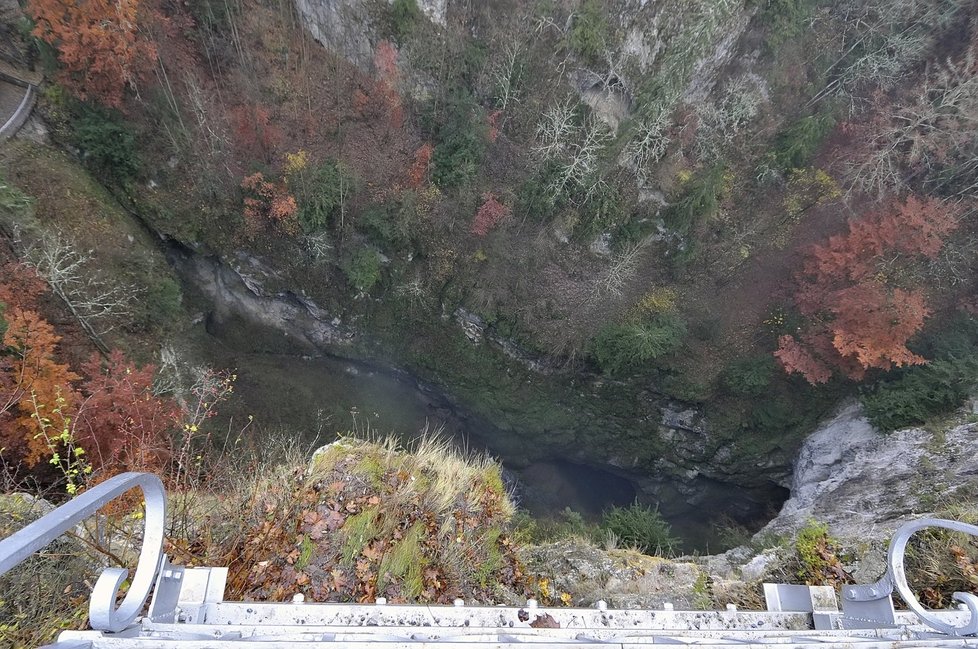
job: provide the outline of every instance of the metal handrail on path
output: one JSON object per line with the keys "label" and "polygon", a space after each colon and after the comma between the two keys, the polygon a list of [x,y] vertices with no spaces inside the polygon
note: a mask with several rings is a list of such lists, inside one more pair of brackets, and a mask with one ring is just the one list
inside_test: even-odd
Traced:
{"label": "metal handrail on path", "polygon": [[[166,500],[162,483],[155,475],[128,472],[97,485],[0,542],[0,576],[131,489],[141,488],[145,501],[144,531],[137,569],[121,606],[114,605],[128,571],[121,568],[105,568],[96,583],[89,607],[92,631],[64,632],[57,647],[103,647],[93,643],[105,637],[111,646],[157,646],[166,639],[218,637],[226,628],[242,637],[312,633],[337,638],[346,637],[332,631],[363,626],[370,615],[391,608],[390,625],[409,627],[411,616],[421,615],[434,620],[435,625],[483,632],[504,630],[504,618],[528,619],[524,609],[489,607],[464,607],[460,599],[454,607],[388,607],[379,598],[372,610],[362,605],[330,604],[274,604],[222,602],[226,568],[184,568],[170,565],[162,551],[166,517]],[[953,521],[927,518],[907,523],[897,530],[890,544],[885,575],[876,584],[843,586],[841,612],[833,587],[764,584],[767,612],[736,612],[736,607],[711,613],[724,617],[725,643],[775,643],[785,641],[784,633],[797,631],[797,616],[807,616],[813,632],[822,634],[820,642],[881,641],[892,646],[978,646],[978,597],[969,593],[955,593],[954,598],[964,606],[954,611],[935,611],[922,607],[908,584],[904,563],[906,546],[913,534],[932,526],[978,536],[978,526]],[[683,629],[710,647],[707,636],[697,636],[710,613],[701,611],[675,612],[669,604],[661,612],[621,610],[613,613],[600,601],[596,611],[551,609],[554,616],[566,618],[565,635],[578,626],[592,634],[601,625],[626,630],[630,637],[645,644],[683,637]],[[356,631],[369,641],[385,639],[384,622],[375,621],[376,629]],[[895,589],[914,613],[895,611],[892,598]],[[148,615],[135,624],[155,586],[156,592]],[[125,631],[124,636],[102,636],[102,632]],[[528,600],[527,607],[534,611],[537,602]],[[758,633],[773,633],[767,641]],[[429,625],[413,622],[419,629]]]}
{"label": "metal handrail on path", "polygon": [[137,568],[129,589],[121,605],[117,609],[115,604],[120,587],[128,575],[127,569],[114,567],[103,569],[92,592],[89,610],[90,623],[93,629],[101,631],[121,631],[132,624],[141,611],[154,586],[162,558],[162,549],[166,516],[166,501],[164,488],[159,478],[152,474],[131,472],[118,475],[88,490],[0,542],[0,575],[4,574],[94,514],[101,508],[132,489],[141,488],[145,501],[144,530]]}

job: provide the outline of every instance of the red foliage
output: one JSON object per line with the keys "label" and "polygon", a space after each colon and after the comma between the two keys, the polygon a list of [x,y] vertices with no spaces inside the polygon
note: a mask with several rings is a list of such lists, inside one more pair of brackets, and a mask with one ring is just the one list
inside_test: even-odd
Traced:
{"label": "red foliage", "polygon": [[848,233],[831,237],[827,243],[813,248],[804,261],[795,298],[799,311],[812,322],[800,338],[782,336],[776,355],[787,372],[799,372],[811,383],[824,383],[830,378],[832,369],[838,370],[850,378],[860,380],[870,368],[883,369],[926,361],[905,347],[910,338],[921,329],[929,312],[922,291],[888,286],[886,274],[880,265],[881,259],[901,255],[908,261],[918,258],[934,258],[942,247],[944,238],[957,227],[957,210],[938,200],[910,197],[903,203],[891,203],[887,208],[850,223]]}
{"label": "red foliage", "polygon": [[489,129],[488,134],[488,138],[491,143],[494,143],[498,137],[500,129],[500,124],[503,113],[501,110],[495,110],[487,116],[487,120]]}
{"label": "red foliage", "polygon": [[86,450],[88,461],[98,468],[103,478],[128,470],[160,471],[170,454],[171,433],[180,417],[180,410],[174,402],[154,395],[153,390],[154,365],[138,368],[125,358],[121,351],[114,350],[104,364],[98,355],[93,355],[83,367],[84,373],[90,377],[81,388],[88,395],[78,410],[75,427],[77,442]]}
{"label": "red foliage", "polygon": [[426,143],[416,150],[414,160],[408,174],[408,185],[416,189],[422,185],[427,176],[433,152],[433,147],[430,143]]}
{"label": "red foliage", "polygon": [[24,309],[37,310],[39,298],[46,288],[44,283],[31,268],[19,263],[6,263],[0,267],[0,277],[4,278],[0,284],[0,304],[11,306],[18,306]]}
{"label": "red foliage", "polygon": [[136,85],[152,68],[156,61],[156,46],[142,35],[139,28],[140,0],[30,0],[28,10],[35,23],[33,34],[56,49],[63,68],[60,81],[81,99],[93,99],[110,106],[120,106],[126,87],[136,90]]}
{"label": "red foliage", "polygon": [[276,150],[282,139],[282,133],[271,121],[271,114],[267,108],[257,105],[243,105],[237,107],[233,112],[237,144],[243,149],[245,153],[253,158],[271,162],[274,158]]}
{"label": "red foliage", "polygon": [[470,230],[471,233],[478,236],[484,236],[497,226],[500,221],[509,216],[511,212],[510,208],[499,202],[491,192],[487,192],[482,195],[483,202],[478,210],[472,223]]}
{"label": "red foliage", "polygon": [[65,365],[57,362],[55,357],[60,337],[56,335],[52,326],[41,318],[36,312],[8,305],[3,314],[7,327],[2,340],[3,351],[0,355],[0,445],[33,468],[50,452],[36,416],[51,417],[55,409],[68,416],[78,399],[72,383],[80,378]]}
{"label": "red foliage", "polygon": [[370,94],[374,99],[381,113],[386,116],[386,120],[389,128],[400,129],[403,125],[404,114],[402,102],[397,87],[399,80],[399,72],[397,64],[398,50],[390,41],[382,40],[377,46],[374,56],[374,66],[378,77]]}
{"label": "red foliage", "polygon": [[240,185],[247,193],[244,199],[244,213],[246,225],[246,236],[252,238],[270,226],[278,228],[287,234],[297,234],[299,230],[297,215],[298,208],[295,198],[291,195],[283,182],[274,183],[266,180],[260,172],[244,178]]}
{"label": "red foliage", "polygon": [[384,80],[392,84],[396,84],[399,74],[397,63],[399,53],[395,45],[386,39],[380,41],[377,46],[374,55],[374,66],[377,72],[379,78]]}

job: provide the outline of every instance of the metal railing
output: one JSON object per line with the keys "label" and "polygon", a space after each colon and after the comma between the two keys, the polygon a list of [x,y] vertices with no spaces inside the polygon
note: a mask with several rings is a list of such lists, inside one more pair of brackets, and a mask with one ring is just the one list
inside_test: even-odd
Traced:
{"label": "metal railing", "polygon": [[[971,593],[955,592],[953,596],[955,600],[963,604],[969,612],[969,620],[964,625],[956,626],[942,621],[935,616],[933,611],[924,607],[919,601],[908,583],[905,567],[906,546],[914,533],[929,528],[941,528],[964,533],[978,537],[978,526],[942,519],[926,518],[904,524],[897,531],[890,542],[887,561],[887,571],[881,579],[873,584],[866,585],[844,586],[842,592],[844,605],[856,605],[857,614],[861,604],[872,608],[874,603],[890,599],[894,588],[908,606],[925,624],[942,633],[955,636],[975,635],[978,631],[978,597]],[[888,603],[892,611],[892,602]]]}
{"label": "metal railing", "polygon": [[[166,502],[162,483],[155,475],[126,472],[92,488],[0,542],[0,576],[5,573],[131,489],[141,488],[145,501],[144,529],[137,568],[122,604],[116,609],[115,602],[128,571],[122,568],[108,567],[102,571],[93,590],[89,609],[90,623],[94,630],[117,632],[133,625],[145,605],[165,561],[162,549],[165,528]],[[842,612],[837,609],[834,589],[769,584],[764,586],[769,611],[810,613],[816,631],[899,628],[892,600],[894,589],[924,625],[949,636],[973,636],[978,634],[978,597],[970,593],[955,593],[954,598],[968,610],[968,619],[962,625],[949,623],[963,619],[964,611],[940,612],[925,608],[917,599],[908,583],[904,564],[907,544],[915,532],[935,527],[964,533],[978,537],[978,526],[948,520],[927,518],[905,524],[896,531],[889,548],[886,574],[874,584],[846,586],[842,589]],[[186,575],[183,568],[167,567],[160,580],[178,590],[181,584],[167,582]],[[181,594],[175,591],[153,605],[174,608]],[[494,616],[502,609],[489,608]],[[198,620],[186,618],[191,627]],[[251,605],[251,614],[261,606]],[[305,618],[313,611],[306,609]]]}
{"label": "metal railing", "polygon": [[125,473],[114,477],[88,490],[0,542],[0,575],[4,574],[44,547],[94,514],[102,507],[134,488],[141,488],[145,502],[144,530],[137,567],[128,591],[122,603],[116,608],[115,603],[121,586],[128,576],[128,570],[116,567],[105,568],[101,573],[92,592],[89,609],[90,624],[93,629],[101,631],[120,631],[131,625],[140,613],[154,585],[161,562],[166,515],[166,500],[162,482],[155,475],[143,473]]}

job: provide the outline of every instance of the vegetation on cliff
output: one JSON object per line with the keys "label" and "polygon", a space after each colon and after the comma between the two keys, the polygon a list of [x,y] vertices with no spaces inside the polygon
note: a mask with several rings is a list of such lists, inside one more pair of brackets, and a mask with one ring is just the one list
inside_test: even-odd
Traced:
{"label": "vegetation on cliff", "polygon": [[[254,291],[286,296],[354,331],[344,353],[404,366],[496,424],[498,453],[526,462],[552,456],[606,464],[631,477],[659,476],[634,507],[613,510],[605,527],[638,548],[670,547],[673,539],[650,505],[707,489],[744,488],[738,524],[754,525],[771,504],[771,483],[785,480],[799,440],[839,397],[858,394],[881,431],[932,421],[961,406],[978,385],[975,209],[978,198],[978,27],[973,0],[695,0],[448,3],[443,14],[416,0],[358,1],[347,19],[321,25],[314,2],[126,0],[115,4],[28,0],[23,15],[2,25],[4,61],[46,71],[38,112],[49,129],[50,146],[24,140],[0,143],[0,449],[5,476],[71,492],[119,471],[150,468],[188,494],[217,446],[259,444],[269,413],[219,430],[210,416],[233,389],[233,376],[182,356],[171,343],[212,326],[212,306],[197,317],[155,241],[158,234],[195,251],[263,269]],[[497,582],[516,592],[539,590],[514,558],[508,505],[494,466],[460,464],[448,450],[427,449],[442,468],[396,450],[354,445],[322,467],[322,489],[301,475],[238,509],[240,529],[278,549],[266,557],[240,539],[207,539],[188,525],[173,551],[233,564],[239,594],[276,598],[308,585],[347,597],[490,598]],[[437,508],[446,492],[416,480],[451,467],[472,489]],[[806,561],[829,560],[830,542],[809,539]],[[601,535],[569,516],[584,535]],[[406,553],[428,561],[406,565]]]}

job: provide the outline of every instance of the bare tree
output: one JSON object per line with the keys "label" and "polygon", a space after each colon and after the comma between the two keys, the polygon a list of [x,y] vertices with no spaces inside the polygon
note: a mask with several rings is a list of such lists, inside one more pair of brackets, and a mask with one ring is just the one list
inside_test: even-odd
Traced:
{"label": "bare tree", "polygon": [[978,178],[973,177],[978,170],[978,110],[978,62],[972,53],[957,62],[948,61],[928,74],[919,91],[907,105],[894,109],[886,117],[883,125],[874,128],[869,154],[862,160],[848,166],[847,175],[850,181],[849,193],[855,191],[883,195],[890,192],[904,190],[910,175],[922,175],[925,179],[945,170],[950,170],[954,176],[966,178],[971,182],[958,190],[959,195],[967,195],[978,189]]}
{"label": "bare tree", "polygon": [[556,170],[549,182],[547,191],[551,201],[556,201],[558,197],[573,188],[583,190],[583,202],[587,202],[602,185],[598,167],[600,155],[612,137],[608,126],[592,114],[587,115],[580,126],[575,119],[576,106],[568,100],[560,104],[553,105],[545,114],[537,129],[538,144],[533,148],[542,162],[556,162]]}
{"label": "bare tree", "polygon": [[640,185],[647,185],[648,175],[652,167],[664,157],[671,142],[668,132],[671,122],[670,117],[663,112],[656,112],[650,116],[645,118],[636,129],[635,134],[625,147],[621,160],[622,164],[635,173]]}
{"label": "bare tree", "polygon": [[507,43],[503,49],[500,57],[490,71],[490,77],[495,90],[496,103],[499,109],[505,111],[511,103],[515,103],[519,100],[520,92],[520,83],[523,67],[523,58],[526,54],[523,45],[517,39]]}
{"label": "bare tree", "polygon": [[622,295],[623,289],[628,282],[633,279],[638,269],[638,262],[645,247],[644,242],[638,242],[626,248],[612,259],[610,265],[594,282],[589,299],[596,299],[606,294],[617,296]]}
{"label": "bare tree", "polygon": [[123,319],[131,316],[133,302],[139,293],[137,288],[104,278],[94,266],[90,253],[79,251],[73,243],[60,233],[44,233],[25,250],[24,258],[47,283],[55,294],[63,300],[70,310],[97,343],[101,343],[101,336],[110,331]]}

